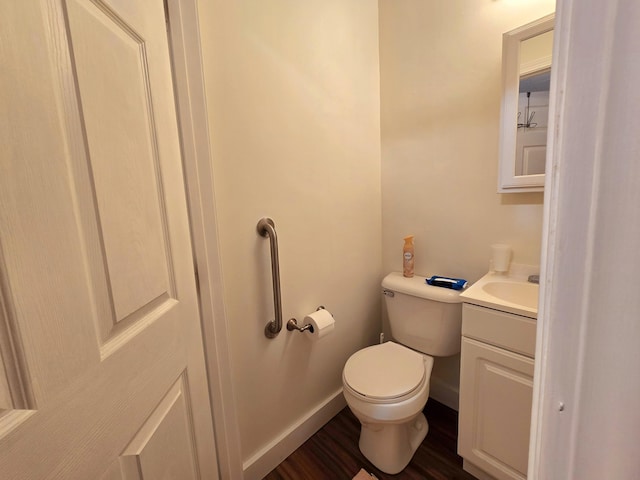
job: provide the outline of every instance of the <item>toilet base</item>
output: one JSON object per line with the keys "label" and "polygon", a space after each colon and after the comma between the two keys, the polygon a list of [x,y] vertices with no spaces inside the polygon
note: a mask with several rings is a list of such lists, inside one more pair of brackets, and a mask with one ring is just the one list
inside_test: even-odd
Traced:
{"label": "toilet base", "polygon": [[397,474],[407,466],[415,452],[426,436],[428,431],[428,423],[423,413],[421,412],[410,420],[402,423],[362,423],[359,445],[360,450],[367,459],[380,470],[389,474]]}

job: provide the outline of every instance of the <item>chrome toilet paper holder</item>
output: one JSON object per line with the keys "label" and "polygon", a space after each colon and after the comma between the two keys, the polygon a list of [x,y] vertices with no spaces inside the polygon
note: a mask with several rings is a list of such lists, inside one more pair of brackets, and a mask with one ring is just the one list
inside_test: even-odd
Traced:
{"label": "chrome toilet paper holder", "polygon": [[[298,326],[297,318],[290,318],[287,323],[287,330],[292,331],[296,330],[302,332],[308,331],[313,334],[314,330],[313,325],[309,324],[305,324],[303,327]],[[326,308],[321,305],[317,307],[316,311],[323,310]]]}

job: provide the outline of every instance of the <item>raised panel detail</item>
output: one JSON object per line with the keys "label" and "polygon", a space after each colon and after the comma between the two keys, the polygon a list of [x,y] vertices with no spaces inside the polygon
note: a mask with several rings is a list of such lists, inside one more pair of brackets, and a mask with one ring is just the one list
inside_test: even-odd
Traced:
{"label": "raised panel detail", "polygon": [[[490,456],[507,465],[513,466],[521,474],[526,476],[528,454],[529,432],[532,397],[532,377],[517,371],[484,359],[478,359],[477,372],[478,377],[477,384],[478,420],[476,441],[474,448]],[[522,448],[505,448],[505,441],[513,445],[521,446]],[[490,400],[495,397],[505,400],[503,401]]]}
{"label": "raised panel detail", "polygon": [[516,145],[516,175],[527,175],[544,174],[546,156],[547,128],[532,129],[518,133]]}
{"label": "raised panel detail", "polygon": [[526,479],[531,413],[534,363],[533,359],[467,338],[463,336],[461,356],[460,403],[458,453],[468,462],[483,470],[499,480],[522,480]]}
{"label": "raised panel detail", "polygon": [[14,309],[9,300],[8,289],[8,283],[3,277],[4,264],[2,251],[0,249],[0,416],[11,410],[25,409],[34,407],[35,403],[33,399],[32,386],[24,367],[23,346],[19,336],[18,329],[15,323],[15,316]]}
{"label": "raised panel detail", "polygon": [[71,0],[68,4],[68,21],[87,149],[103,259],[112,309],[110,319],[100,314],[98,324],[103,342],[159,309],[164,309],[176,297],[170,256],[153,111],[150,93],[146,53],[144,39],[124,20],[99,1]]}
{"label": "raised panel detail", "polygon": [[119,460],[114,460],[105,472],[101,475],[99,480],[124,480]]}
{"label": "raised panel detail", "polygon": [[17,428],[32,415],[36,413],[36,410],[24,410],[20,409],[12,410],[4,410],[0,409],[0,439],[3,439],[7,435]]}
{"label": "raised panel detail", "polygon": [[186,377],[184,373],[172,387],[153,412],[124,451],[120,459],[125,480],[149,480],[171,478],[186,480],[199,478],[193,438],[192,418],[185,387]]}

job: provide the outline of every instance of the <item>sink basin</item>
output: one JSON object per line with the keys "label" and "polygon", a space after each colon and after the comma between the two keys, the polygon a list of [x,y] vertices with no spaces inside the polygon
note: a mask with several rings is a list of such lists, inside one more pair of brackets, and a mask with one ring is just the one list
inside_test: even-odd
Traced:
{"label": "sink basin", "polygon": [[485,283],[482,287],[483,290],[490,295],[507,302],[520,305],[532,309],[537,309],[539,287],[535,284],[519,282],[506,282],[497,281]]}
{"label": "sink basin", "polygon": [[459,295],[464,302],[486,307],[535,319],[538,313],[537,309],[538,305],[539,285],[527,282],[527,276],[539,272],[539,268],[532,266],[519,266],[517,270],[506,275],[489,272]]}

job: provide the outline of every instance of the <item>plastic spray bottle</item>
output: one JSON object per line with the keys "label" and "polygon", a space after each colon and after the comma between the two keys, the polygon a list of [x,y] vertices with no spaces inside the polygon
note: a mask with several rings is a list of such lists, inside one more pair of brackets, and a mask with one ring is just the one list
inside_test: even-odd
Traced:
{"label": "plastic spray bottle", "polygon": [[404,238],[403,255],[403,275],[406,277],[414,277],[414,254],[413,235],[410,235]]}

